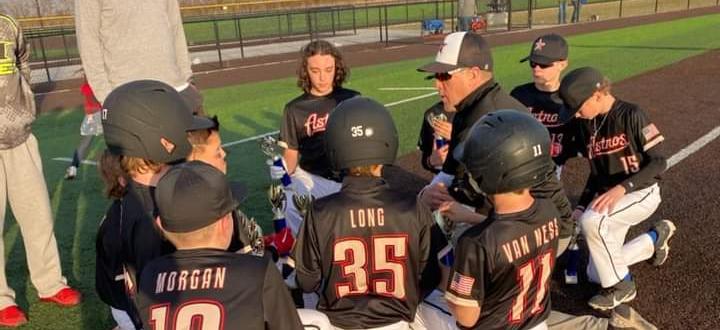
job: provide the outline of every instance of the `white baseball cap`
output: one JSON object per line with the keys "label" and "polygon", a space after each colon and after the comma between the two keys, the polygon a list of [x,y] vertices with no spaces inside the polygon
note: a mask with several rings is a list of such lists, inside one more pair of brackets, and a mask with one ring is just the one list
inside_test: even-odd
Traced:
{"label": "white baseball cap", "polygon": [[489,46],[483,37],[478,34],[465,32],[455,32],[446,36],[437,54],[434,62],[425,65],[417,69],[421,72],[442,73],[451,71],[459,68],[474,67],[478,67],[483,70],[492,71],[493,66],[493,62]]}

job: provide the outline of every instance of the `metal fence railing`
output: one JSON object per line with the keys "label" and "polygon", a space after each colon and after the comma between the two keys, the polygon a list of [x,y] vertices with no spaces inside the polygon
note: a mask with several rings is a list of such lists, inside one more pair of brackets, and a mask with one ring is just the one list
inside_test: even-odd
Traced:
{"label": "metal fence railing", "polygon": [[[310,40],[340,35],[371,35],[369,42],[383,42],[422,35],[421,22],[432,19],[444,22],[444,33],[455,29],[457,0],[419,0],[360,6],[350,5],[248,14],[226,14],[210,16],[185,18],[184,26],[189,48],[193,55],[204,56],[203,63],[214,63],[219,67],[233,65],[232,60],[253,56],[247,53],[248,47],[266,44],[280,44],[291,41]],[[478,15],[487,18],[491,29],[525,29],[537,25],[558,24],[559,1],[567,1],[567,23],[575,9],[573,2],[583,2],[579,16],[581,21],[642,15],[710,6],[718,6],[720,0],[476,0]],[[54,67],[80,64],[74,26],[55,26],[42,28],[25,28],[25,35],[31,45],[31,60],[35,69],[45,69],[48,82],[53,80],[49,70]],[[292,47],[288,52],[298,50]]]}

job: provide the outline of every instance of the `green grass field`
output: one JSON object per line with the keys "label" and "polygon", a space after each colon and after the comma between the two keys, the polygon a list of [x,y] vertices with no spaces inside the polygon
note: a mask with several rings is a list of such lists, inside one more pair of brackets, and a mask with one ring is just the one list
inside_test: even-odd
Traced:
{"label": "green grass field", "polygon": [[[76,181],[66,182],[61,179],[67,163],[52,161],[53,157],[69,157],[79,139],[78,128],[83,114],[78,108],[42,114],[32,128],[40,143],[46,177],[56,220],[55,229],[65,273],[72,285],[78,287],[85,295],[85,302],[79,307],[63,309],[37,302],[36,293],[28,278],[22,241],[19,229],[12,218],[6,221],[4,241],[7,258],[6,270],[9,283],[15,289],[19,305],[28,310],[31,322],[23,329],[110,329],[113,325],[107,309],[94,294],[94,234],[108,202],[102,195],[102,188],[94,166],[83,166]],[[684,58],[720,48],[720,28],[717,24],[720,14],[570,37],[571,68],[592,64],[616,81],[671,64]],[[206,110],[221,117],[223,141],[229,142],[276,130],[279,126],[283,104],[299,93],[292,78],[205,90]],[[428,87],[432,86],[414,69],[432,58],[428,53],[429,58],[354,68],[348,86],[384,103],[394,102],[425,94],[432,91],[380,91],[380,87]],[[269,181],[264,160],[255,142],[227,147],[230,178],[247,182],[252,193],[242,208],[267,226],[270,214],[264,191]],[[423,111],[437,99],[432,96],[391,107],[401,138],[401,154],[413,151]],[[524,43],[494,49],[497,77],[506,90],[529,80],[528,66],[517,62],[528,50],[529,45]],[[96,140],[93,151],[97,153],[103,145]]]}

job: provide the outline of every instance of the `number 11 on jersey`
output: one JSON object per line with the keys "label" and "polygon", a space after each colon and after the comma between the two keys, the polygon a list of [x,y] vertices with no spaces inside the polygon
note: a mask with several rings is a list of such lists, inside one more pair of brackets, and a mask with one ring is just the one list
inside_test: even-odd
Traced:
{"label": "number 11 on jersey", "polygon": [[[519,323],[523,320],[528,307],[531,307],[529,311],[529,315],[533,315],[542,312],[544,308],[541,304],[548,293],[549,283],[548,281],[552,271],[554,260],[553,258],[555,253],[552,249],[533,259],[519,267],[517,273],[517,279],[520,291],[514,299],[510,313],[509,320],[511,324],[515,324]],[[535,295],[533,298],[532,305],[527,305],[529,288],[534,284],[536,286]]]}

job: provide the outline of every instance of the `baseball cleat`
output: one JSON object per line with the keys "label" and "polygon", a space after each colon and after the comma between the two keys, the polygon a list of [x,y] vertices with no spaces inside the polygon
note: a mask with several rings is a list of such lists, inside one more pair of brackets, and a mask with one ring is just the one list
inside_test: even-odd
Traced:
{"label": "baseball cleat", "polygon": [[666,219],[658,221],[653,227],[653,229],[657,234],[657,240],[655,243],[655,251],[653,257],[649,261],[655,266],[659,266],[665,263],[669,255],[669,242],[671,238],[676,230],[676,227],[672,221]]}
{"label": "baseball cleat", "polygon": [[24,324],[28,322],[26,314],[16,305],[11,305],[0,310],[0,326],[7,327],[17,327]]}
{"label": "baseball cleat", "polygon": [[602,289],[600,293],[591,298],[588,303],[594,309],[603,311],[612,309],[623,303],[631,301],[636,297],[637,292],[635,282],[632,280],[624,280],[609,288]]}
{"label": "baseball cleat", "polygon": [[77,172],[78,168],[75,166],[69,166],[66,170],[66,172],[64,178],[66,180],[73,180],[77,176]]}
{"label": "baseball cleat", "polygon": [[609,324],[615,329],[623,329],[646,330],[657,330],[657,327],[642,317],[636,310],[625,304],[622,304],[614,308],[609,319]]}

